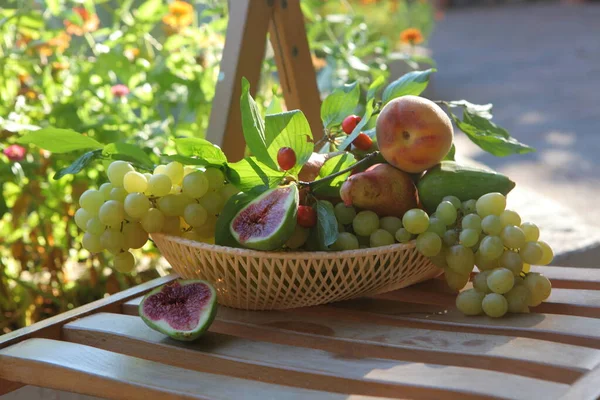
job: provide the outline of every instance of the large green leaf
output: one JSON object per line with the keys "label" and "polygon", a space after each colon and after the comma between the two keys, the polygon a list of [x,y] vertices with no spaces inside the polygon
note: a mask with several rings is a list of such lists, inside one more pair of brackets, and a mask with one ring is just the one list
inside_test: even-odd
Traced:
{"label": "large green leaf", "polygon": [[246,205],[256,197],[242,192],[233,196],[227,201],[216,222],[215,239],[215,244],[223,246],[234,247],[241,247],[231,234],[230,227],[231,222],[237,213]]}
{"label": "large green leaf", "polygon": [[265,122],[266,132],[265,130],[266,143],[270,157],[274,160],[277,160],[277,154],[280,148],[285,147],[289,147],[293,149],[296,155],[296,167],[291,170],[292,174],[298,172],[307,161],[312,153],[314,148],[312,133],[308,122],[301,110],[294,110],[292,111],[266,116]]}
{"label": "large green leaf", "polygon": [[255,102],[249,92],[250,86],[246,78],[242,78],[242,94],[240,100],[243,133],[247,145],[251,153],[259,161],[267,165],[273,169],[277,169],[277,164],[270,156],[266,142],[265,133],[265,125]]}
{"label": "large green leaf", "polygon": [[0,219],[2,219],[2,218],[7,211],[9,210],[5,199],[4,197],[3,190],[4,190],[3,185],[0,185]]}
{"label": "large green leaf", "polygon": [[317,224],[316,228],[318,240],[318,244],[321,250],[328,250],[328,247],[336,241],[338,237],[338,226],[333,207],[331,203],[327,201],[322,201],[320,200],[316,202],[315,207],[317,215]]}
{"label": "large green leaf", "polygon": [[207,140],[199,138],[183,138],[174,140],[178,154],[187,157],[195,157],[201,160],[205,161],[205,163],[213,165],[224,165],[227,161],[226,156],[220,148]]}
{"label": "large green leaf", "polygon": [[67,175],[71,174],[75,175],[89,165],[95,160],[102,157],[102,150],[98,149],[99,150],[95,150],[87,152],[74,161],[71,165],[58,171],[53,177],[54,180],[57,180]]}
{"label": "large green leaf", "polygon": [[[343,170],[352,166],[357,161],[352,153],[344,153],[331,158],[326,161],[320,169],[318,179],[320,179]],[[343,183],[351,173],[351,171],[335,177],[329,181],[324,182],[321,184],[316,183],[312,189],[317,195],[332,197],[339,197],[339,192]]]}
{"label": "large green leaf", "polygon": [[373,113],[374,107],[374,97],[368,101],[365,110],[364,114],[361,119],[361,120],[354,129],[351,134],[346,137],[342,143],[338,146],[339,150],[345,150],[352,142],[358,136],[369,121]]}
{"label": "large green leaf", "polygon": [[54,153],[65,153],[77,150],[103,148],[102,144],[87,136],[85,136],[70,129],[62,129],[49,127],[34,131],[30,131],[16,141],[21,144],[33,144],[39,147]]}
{"label": "large green leaf", "polygon": [[344,118],[345,118],[353,112],[359,103],[360,91],[359,85],[355,82],[351,84],[337,89],[324,99],[321,108],[321,118],[326,129],[341,124]]}
{"label": "large green leaf", "polygon": [[452,108],[457,107],[462,107],[469,113],[474,115],[478,115],[483,118],[490,119],[492,118],[492,113],[491,113],[493,105],[490,103],[481,105],[477,104],[471,103],[465,100],[459,100],[447,102],[447,105]]}
{"label": "large green leaf", "polygon": [[395,98],[407,95],[413,95],[418,96],[425,90],[429,82],[430,75],[437,70],[433,68],[423,71],[414,71],[407,73],[388,85],[384,91],[382,97],[383,103],[386,103]]}
{"label": "large green leaf", "polygon": [[443,159],[444,160],[455,161],[455,153],[456,151],[454,143],[453,142],[449,151]]}
{"label": "large green leaf", "polygon": [[132,162],[147,168],[153,168],[154,164],[148,155],[138,146],[121,142],[114,142],[106,145],[103,150],[102,155],[113,158]]}
{"label": "large green leaf", "polygon": [[496,125],[489,120],[478,115],[469,113],[466,109],[463,112],[463,121],[459,120],[457,116],[451,113],[451,116],[457,126],[476,144],[481,148],[495,156],[502,157],[514,154],[524,154],[534,152],[535,149],[518,141],[510,136],[506,130]]}
{"label": "large green leaf", "polygon": [[380,76],[372,82],[368,89],[366,100],[368,101],[372,99],[376,96],[377,93],[385,83],[385,79],[384,76]]}
{"label": "large green leaf", "polygon": [[272,169],[263,163],[259,162],[256,157],[247,157],[237,162],[226,164],[225,173],[227,180],[241,191],[245,192],[260,193],[277,186],[281,181],[284,176],[283,172]]}

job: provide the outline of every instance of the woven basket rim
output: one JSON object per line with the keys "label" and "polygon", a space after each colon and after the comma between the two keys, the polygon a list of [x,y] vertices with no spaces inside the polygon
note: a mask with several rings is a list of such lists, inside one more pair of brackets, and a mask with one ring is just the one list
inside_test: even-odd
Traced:
{"label": "woven basket rim", "polygon": [[225,246],[200,242],[176,236],[159,233],[155,233],[150,236],[158,236],[163,237],[170,241],[176,242],[184,245],[215,253],[234,254],[240,256],[260,258],[268,257],[268,258],[291,259],[330,259],[362,257],[388,253],[413,248],[415,245],[415,240],[405,243],[400,243],[372,248],[351,250],[335,251],[293,251],[287,252],[263,251]]}

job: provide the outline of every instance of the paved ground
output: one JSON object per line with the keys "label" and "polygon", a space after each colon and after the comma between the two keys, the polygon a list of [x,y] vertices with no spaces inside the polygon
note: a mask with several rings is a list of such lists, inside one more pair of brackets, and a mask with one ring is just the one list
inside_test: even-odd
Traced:
{"label": "paved ground", "polygon": [[[443,20],[439,22],[430,44],[439,68],[430,96],[437,99],[467,99],[473,102],[493,102],[496,121],[520,140],[537,148],[538,152],[530,155],[496,158],[481,151],[462,134],[456,139],[459,155],[484,163],[512,177],[520,188],[512,202],[527,208],[527,214],[547,227],[548,238],[563,256],[560,260],[563,265],[592,264],[600,259],[600,146],[600,3],[569,5],[555,3],[545,3],[461,8],[449,10]],[[566,252],[586,246],[586,252],[573,255]],[[544,197],[536,200],[536,192]]]}

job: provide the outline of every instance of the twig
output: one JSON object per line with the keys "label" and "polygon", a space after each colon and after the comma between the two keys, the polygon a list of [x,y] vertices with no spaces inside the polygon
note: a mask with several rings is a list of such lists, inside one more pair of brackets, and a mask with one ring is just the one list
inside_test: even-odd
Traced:
{"label": "twig", "polygon": [[311,182],[307,182],[299,181],[299,185],[302,187],[307,187],[310,189],[318,185],[332,180],[338,176],[345,174],[351,171],[357,167],[370,161],[375,158],[380,154],[378,150],[374,152],[369,154],[359,161],[344,169],[332,174],[320,179]]}

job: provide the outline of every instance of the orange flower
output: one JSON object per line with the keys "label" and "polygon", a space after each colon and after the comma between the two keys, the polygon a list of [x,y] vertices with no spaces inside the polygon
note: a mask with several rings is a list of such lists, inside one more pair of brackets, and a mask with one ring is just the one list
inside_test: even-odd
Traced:
{"label": "orange flower", "polygon": [[140,50],[137,48],[129,48],[124,51],[124,55],[131,61],[135,60],[139,55],[140,54]]}
{"label": "orange flower", "polygon": [[325,67],[327,64],[326,60],[322,58],[320,58],[313,54],[311,54],[312,61],[313,67],[314,67],[316,71],[318,71]]}
{"label": "orange flower", "polygon": [[67,33],[61,32],[59,35],[51,39],[46,42],[40,44],[35,47],[36,51],[42,56],[46,57],[51,56],[54,52],[61,53],[65,51],[69,46],[71,38]]}
{"label": "orange flower", "polygon": [[69,68],[69,64],[65,62],[54,62],[51,64],[53,72],[61,71],[66,70]]}
{"label": "orange flower", "polygon": [[162,18],[163,23],[168,27],[170,31],[176,32],[185,27],[191,25],[193,21],[193,17],[194,9],[192,5],[186,2],[177,0],[169,4],[169,13]]}
{"label": "orange flower", "polygon": [[400,42],[412,45],[418,44],[423,42],[424,40],[423,36],[420,30],[416,28],[408,28],[401,32],[400,37]]}
{"label": "orange flower", "polygon": [[95,14],[90,14],[85,8],[79,7],[74,7],[72,10],[77,13],[81,17],[82,21],[82,25],[78,25],[68,20],[64,20],[64,24],[66,28],[67,33],[71,35],[82,36],[86,33],[92,32],[97,30],[99,26],[99,17]]}

